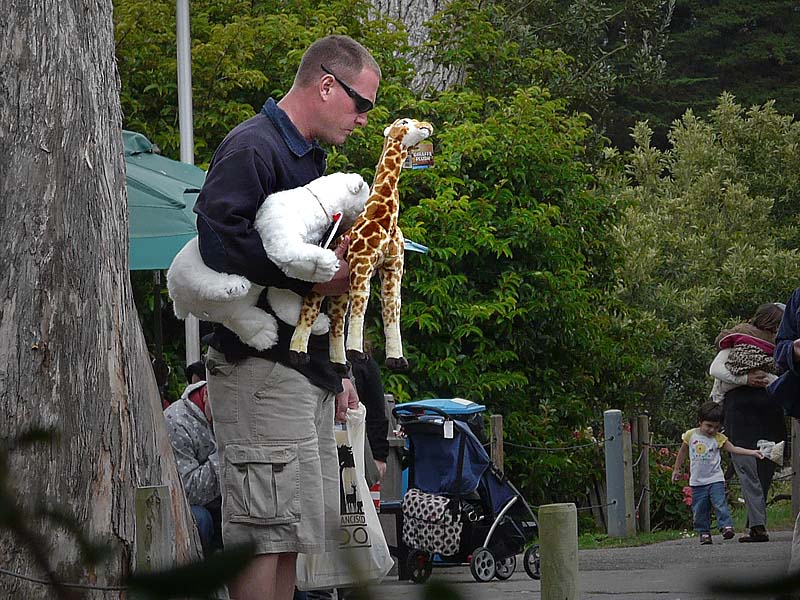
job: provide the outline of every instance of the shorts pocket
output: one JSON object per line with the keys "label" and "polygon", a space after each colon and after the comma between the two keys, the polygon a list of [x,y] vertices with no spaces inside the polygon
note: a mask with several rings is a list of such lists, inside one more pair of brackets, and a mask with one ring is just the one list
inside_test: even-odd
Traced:
{"label": "shorts pocket", "polygon": [[230,522],[268,525],[294,523],[300,520],[300,471],[296,444],[292,443],[251,446],[229,445],[225,450],[226,509]]}

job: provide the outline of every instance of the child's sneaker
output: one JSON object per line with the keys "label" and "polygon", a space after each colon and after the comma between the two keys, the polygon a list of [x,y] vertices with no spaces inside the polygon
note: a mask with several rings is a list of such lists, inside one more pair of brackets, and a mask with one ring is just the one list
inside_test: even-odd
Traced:
{"label": "child's sneaker", "polygon": [[713,544],[712,537],[710,533],[702,533],[700,536],[700,544],[703,545],[709,545]]}
{"label": "child's sneaker", "polygon": [[727,540],[732,539],[734,536],[734,531],[733,527],[727,526],[722,529],[722,537]]}

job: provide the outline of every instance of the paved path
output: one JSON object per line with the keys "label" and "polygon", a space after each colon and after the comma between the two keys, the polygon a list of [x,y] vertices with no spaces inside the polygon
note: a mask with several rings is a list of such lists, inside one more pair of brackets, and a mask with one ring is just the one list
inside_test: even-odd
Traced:
{"label": "paved path", "polygon": [[[586,600],[605,600],[612,597],[633,600],[715,600],[719,598],[706,591],[703,584],[712,576],[727,578],[753,578],[786,571],[790,553],[791,531],[771,532],[771,542],[759,544],[742,544],[732,540],[723,542],[721,536],[715,536],[713,546],[700,546],[697,537],[671,541],[641,547],[579,551],[579,564],[581,599]],[[466,566],[434,569],[432,578],[447,582],[457,590],[463,600],[493,600],[497,598],[536,600],[541,599],[540,582],[529,579],[522,568],[521,561],[522,557],[518,555],[518,568],[512,578],[504,582],[476,583]],[[396,600],[417,600],[422,598],[421,586],[388,578],[375,592],[374,597]]]}

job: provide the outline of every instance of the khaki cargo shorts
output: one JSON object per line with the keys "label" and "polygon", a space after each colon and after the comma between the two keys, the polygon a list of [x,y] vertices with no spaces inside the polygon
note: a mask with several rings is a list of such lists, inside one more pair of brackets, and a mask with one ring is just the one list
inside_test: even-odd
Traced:
{"label": "khaki cargo shorts", "polygon": [[208,393],[211,402],[215,435],[220,454],[220,482],[222,501],[223,540],[226,547],[248,543],[253,544],[257,554],[288,553],[317,553],[334,549],[340,520],[338,458],[333,428],[335,404],[334,395],[312,384],[301,374],[287,366],[252,356],[236,363],[228,363],[223,355],[212,348],[207,355]]}

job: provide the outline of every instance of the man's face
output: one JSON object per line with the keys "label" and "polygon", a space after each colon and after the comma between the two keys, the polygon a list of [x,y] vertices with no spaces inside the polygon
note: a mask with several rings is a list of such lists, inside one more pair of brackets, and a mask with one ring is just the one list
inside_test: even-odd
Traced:
{"label": "man's face", "polygon": [[[358,111],[355,100],[349,96],[344,87],[330,75],[325,75],[329,78],[330,94],[325,116],[322,120],[324,124],[317,136],[319,140],[334,145],[343,144],[347,138],[357,126],[364,126],[367,122],[367,113]],[[364,69],[359,75],[351,80],[346,79],[343,75],[336,73],[337,77],[359,95],[368,100],[375,102],[380,81],[378,75],[369,69]]]}

